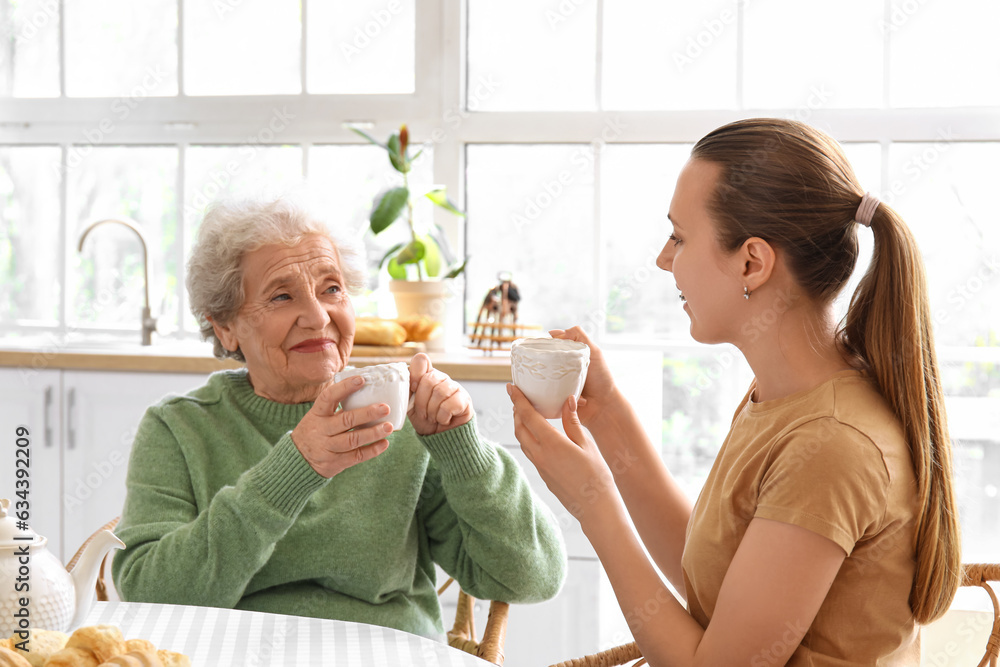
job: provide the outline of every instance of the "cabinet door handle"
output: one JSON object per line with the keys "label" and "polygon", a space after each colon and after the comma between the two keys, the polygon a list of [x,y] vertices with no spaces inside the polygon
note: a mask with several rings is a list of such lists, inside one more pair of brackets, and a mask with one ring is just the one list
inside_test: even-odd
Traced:
{"label": "cabinet door handle", "polygon": [[52,430],[50,416],[50,411],[53,401],[53,388],[51,385],[46,387],[44,394],[43,421],[44,427],[44,439],[45,447],[48,448],[53,446]]}
{"label": "cabinet door handle", "polygon": [[75,388],[70,388],[67,395],[67,448],[71,450],[75,448],[75,427],[74,423],[75,403]]}

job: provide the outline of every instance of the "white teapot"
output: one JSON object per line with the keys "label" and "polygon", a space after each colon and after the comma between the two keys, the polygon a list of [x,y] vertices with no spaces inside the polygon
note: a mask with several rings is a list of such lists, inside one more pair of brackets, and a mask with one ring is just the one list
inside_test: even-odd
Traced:
{"label": "white teapot", "polygon": [[20,530],[14,516],[8,516],[9,500],[3,498],[0,502],[0,638],[10,637],[14,632],[27,631],[28,627],[64,631],[80,626],[96,598],[95,586],[100,565],[107,552],[126,547],[110,530],[100,531],[87,546],[72,571],[68,572],[57,558],[45,548],[47,539],[34,533],[31,529]]}

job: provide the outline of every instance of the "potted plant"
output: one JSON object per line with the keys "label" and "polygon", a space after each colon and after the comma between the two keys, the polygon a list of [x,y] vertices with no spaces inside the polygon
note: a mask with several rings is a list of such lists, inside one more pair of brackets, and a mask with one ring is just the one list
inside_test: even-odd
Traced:
{"label": "potted plant", "polygon": [[[391,166],[402,175],[403,185],[391,188],[377,195],[369,219],[371,232],[377,236],[398,222],[407,226],[408,239],[392,246],[381,259],[379,267],[385,266],[391,279],[389,288],[396,302],[398,314],[401,319],[421,317],[443,323],[446,304],[451,296],[448,279],[455,278],[465,270],[467,259],[445,267],[443,257],[447,254],[444,235],[436,225],[431,224],[428,230],[419,229],[414,219],[414,206],[408,176],[413,163],[423,151],[421,150],[411,157],[409,153],[409,134],[405,124],[383,144],[357,128],[350,128],[369,142],[386,150]],[[464,217],[463,213],[448,199],[445,188],[439,187],[427,192],[423,195],[436,206],[452,214]]]}

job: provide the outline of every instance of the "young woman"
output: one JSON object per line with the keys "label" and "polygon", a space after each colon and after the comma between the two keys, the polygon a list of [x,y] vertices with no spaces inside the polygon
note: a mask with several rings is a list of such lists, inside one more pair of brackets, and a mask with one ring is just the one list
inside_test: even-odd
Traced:
{"label": "young woman", "polygon": [[[780,119],[751,119],[722,126],[699,141],[679,177],[668,216],[674,228],[656,263],[674,276],[694,339],[704,343],[731,343],[741,350],[755,375],[695,506],[683,496],[615,384],[599,351],[579,328],[550,333],[589,344],[592,363],[579,405],[570,397],[563,409],[564,436],[539,415],[516,387],[510,386],[518,441],[549,487],[578,519],[601,559],[639,647],[650,665],[916,665],[919,661],[919,627],[946,612],[960,581],[960,545],[949,442],[921,256],[909,229],[895,212],[862,189],[836,141],[805,124]],[[836,321],[832,302],[850,278],[858,256],[858,232],[874,235],[874,254],[842,324]],[[641,545],[686,602],[686,608],[667,590]]]}

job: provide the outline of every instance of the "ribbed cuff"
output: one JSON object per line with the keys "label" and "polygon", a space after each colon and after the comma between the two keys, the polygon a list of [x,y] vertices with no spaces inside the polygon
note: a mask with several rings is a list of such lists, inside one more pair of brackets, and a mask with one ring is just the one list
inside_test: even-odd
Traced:
{"label": "ribbed cuff", "polygon": [[443,476],[459,480],[476,477],[497,465],[498,457],[494,445],[482,439],[477,431],[475,415],[469,422],[463,425],[438,434],[427,436],[418,436],[437,464]]}
{"label": "ribbed cuff", "polygon": [[297,516],[313,493],[330,481],[318,474],[303,457],[293,442],[289,431],[275,445],[269,454],[248,472],[248,481],[274,509],[291,518]]}

